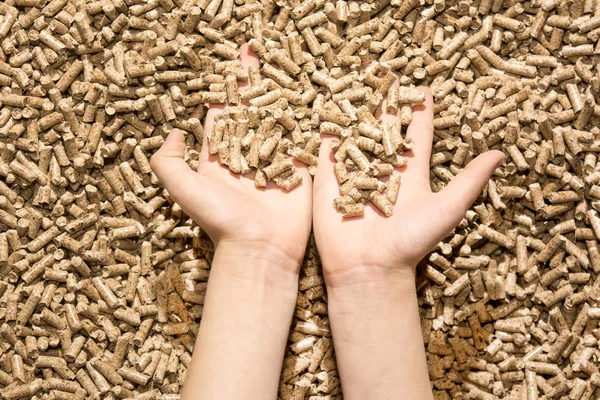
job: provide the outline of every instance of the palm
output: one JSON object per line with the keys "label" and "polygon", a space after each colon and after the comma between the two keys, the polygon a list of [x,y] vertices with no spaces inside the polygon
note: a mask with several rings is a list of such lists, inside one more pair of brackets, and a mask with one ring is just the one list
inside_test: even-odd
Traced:
{"label": "palm", "polygon": [[[208,159],[202,160],[196,178],[198,182],[189,189],[195,191],[199,188],[211,194],[214,207],[210,208],[211,212],[203,216],[203,227],[214,240],[237,240],[241,238],[250,241],[260,240],[267,233],[271,234],[270,243],[283,247],[284,243],[301,244],[310,226],[311,212],[311,179],[306,169],[302,170],[303,180],[301,185],[287,194],[270,182],[266,189],[257,189],[254,184],[253,174],[241,177],[233,175],[216,161],[216,156],[202,155]],[[305,250],[302,244],[290,250],[295,258],[300,258]]]}
{"label": "palm", "polygon": [[[153,157],[153,168],[172,196],[187,214],[204,229],[215,243],[227,242],[253,244],[268,244],[277,248],[294,259],[300,261],[304,252],[306,240],[310,230],[312,181],[307,169],[300,165],[296,165],[303,179],[302,184],[288,193],[284,192],[270,181],[265,189],[256,189],[254,182],[254,173],[241,176],[230,173],[228,168],[220,165],[216,156],[208,153],[207,137],[211,135],[216,116],[223,111],[224,106],[212,106],[207,113],[202,149],[200,154],[198,171],[192,171],[184,162],[185,143],[182,132],[175,130],[170,134],[161,150]],[[258,59],[245,45],[241,47],[242,64],[247,70],[250,65],[258,65]],[[241,89],[248,85],[240,84]]]}
{"label": "palm", "polygon": [[[395,232],[392,239],[398,251],[404,258],[400,260],[403,265],[412,265],[420,259],[445,236],[447,230],[450,229],[443,210],[440,205],[440,195],[431,192],[430,188],[411,187],[405,183],[404,191],[397,201],[397,212],[391,222],[394,227],[390,226],[391,232]],[[400,227],[412,227],[409,229],[397,229]]]}
{"label": "palm", "polygon": [[[390,269],[400,266],[411,268],[424,256],[460,222],[467,208],[475,199],[495,167],[503,157],[500,152],[491,152],[473,161],[446,189],[439,193],[432,193],[429,181],[429,163],[433,134],[432,98],[428,91],[425,105],[416,106],[413,120],[406,134],[416,142],[413,151],[407,153],[409,165],[397,171],[402,175],[402,183],[393,215],[386,219],[370,202],[365,210],[364,217],[345,220],[332,206],[333,199],[338,196],[338,186],[332,171],[333,158],[328,150],[329,140],[325,140],[320,155],[318,172],[314,186],[314,224],[315,236],[323,263],[326,276],[345,271],[357,265]],[[398,123],[395,116],[384,114],[383,118],[391,122]]]}
{"label": "palm", "polygon": [[[336,260],[335,265],[346,266],[358,259],[365,260],[366,264],[392,267],[396,265],[413,265],[429,251],[442,237],[437,233],[439,221],[443,218],[437,195],[421,188],[408,188],[404,185],[395,207],[395,215],[385,219],[373,208],[366,212],[364,218],[357,220],[343,220],[335,210],[323,210],[315,203],[315,206],[315,230],[320,233],[322,225],[326,226],[327,232],[326,240],[344,244],[342,249],[334,243],[321,246],[321,256],[326,258],[330,257]],[[371,246],[363,246],[367,237]],[[331,208],[330,203],[324,206]],[[321,234],[317,233],[320,242]]]}

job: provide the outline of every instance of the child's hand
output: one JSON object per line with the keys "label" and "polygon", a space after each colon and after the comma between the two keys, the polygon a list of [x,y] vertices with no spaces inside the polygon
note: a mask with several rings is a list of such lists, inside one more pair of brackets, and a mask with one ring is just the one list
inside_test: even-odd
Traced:
{"label": "child's hand", "polygon": [[[297,167],[304,180],[300,185],[288,193],[269,182],[267,189],[256,189],[254,182],[254,173],[242,176],[232,174],[226,167],[219,165],[217,157],[208,153],[207,137],[212,133],[215,116],[223,111],[224,106],[213,106],[207,113],[204,134],[204,141],[200,155],[198,171],[193,171],[184,160],[185,143],[183,133],[176,129],[171,132],[164,144],[152,158],[151,165],[154,172],[183,210],[206,231],[221,254],[228,254],[266,261],[297,271],[303,256],[310,231],[311,215],[311,178],[306,168]],[[241,49],[241,60],[246,71],[250,65],[259,65],[258,59],[244,44]]]}
{"label": "child's hand", "polygon": [[[320,150],[318,172],[315,179],[313,196],[314,208],[313,216],[315,237],[323,265],[324,274],[328,285],[342,285],[374,280],[382,274],[385,278],[413,276],[416,264],[460,222],[468,208],[483,189],[494,170],[505,159],[501,151],[490,151],[476,158],[439,193],[431,192],[429,174],[433,135],[433,101],[429,89],[421,88],[427,94],[425,103],[414,107],[413,119],[408,128],[407,137],[414,139],[414,148],[406,154],[408,161],[407,167],[401,169],[402,182],[393,215],[387,219],[371,204],[365,208],[364,217],[344,220],[331,204],[338,195],[338,185],[333,170],[333,159],[330,148],[331,139],[324,139]],[[382,118],[388,122],[400,124],[399,117],[384,112]]]}

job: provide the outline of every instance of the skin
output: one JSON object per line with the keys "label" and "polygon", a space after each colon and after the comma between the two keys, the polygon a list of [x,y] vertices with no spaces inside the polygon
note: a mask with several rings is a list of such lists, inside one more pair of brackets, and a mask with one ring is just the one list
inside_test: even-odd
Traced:
{"label": "skin", "polygon": [[[151,161],[152,168],[171,196],[207,233],[216,245],[200,329],[181,399],[276,399],[286,341],[295,305],[299,270],[310,232],[311,218],[328,290],[329,314],[344,395],[348,399],[432,399],[421,333],[414,277],[416,263],[456,226],[504,157],[500,151],[490,151],[473,160],[441,193],[433,194],[429,186],[429,163],[433,134],[432,95],[425,89],[427,95],[426,104],[417,106],[407,135],[416,142],[407,167],[402,170],[402,185],[393,217],[386,218],[369,205],[363,218],[344,220],[331,204],[339,191],[333,172],[333,160],[329,148],[332,138],[324,138],[319,158],[319,169],[313,185],[306,169],[297,165],[304,179],[301,185],[287,194],[270,184],[266,190],[255,189],[252,175],[241,177],[233,175],[208,153],[206,138],[212,131],[215,117],[224,107],[211,107],[206,118],[205,133],[198,171],[192,171],[184,160],[185,144],[183,132],[174,129]],[[256,57],[244,44],[241,49],[243,66],[258,65]],[[384,113],[382,119],[399,124],[398,116]]]}
{"label": "skin", "polygon": [[[304,181],[289,193],[285,193],[270,183],[266,190],[254,188],[254,174],[241,177],[231,174],[227,168],[219,165],[216,156],[209,155],[206,137],[212,133],[215,116],[224,111],[222,107],[211,107],[207,114],[204,139],[198,171],[192,171],[184,160],[185,145],[183,132],[176,129],[170,133],[164,144],[151,160],[152,169],[173,198],[189,216],[205,230],[215,244],[215,252],[204,307],[202,321],[181,399],[272,399],[276,398],[285,347],[295,305],[300,264],[303,258],[311,227],[312,197],[311,177],[305,168],[298,168]],[[251,65],[259,65],[256,57],[243,45],[241,60],[246,69]]]}
{"label": "skin", "polygon": [[[209,155],[205,139],[212,133],[215,117],[223,112],[224,106],[215,105],[208,110],[204,130],[204,141],[200,155],[198,172],[191,170],[183,159],[185,148],[184,136],[182,130],[174,129],[167,138],[164,144],[151,160],[153,170],[175,200],[189,216],[203,228],[218,247],[231,249],[241,246],[246,249],[270,247],[276,254],[276,258],[285,261],[293,261],[296,265],[301,262],[310,230],[311,218],[311,177],[306,168],[296,165],[303,179],[302,184],[287,194],[270,181],[266,189],[257,189],[254,184],[254,172],[241,177],[230,172],[228,168],[219,164],[217,155]],[[241,49],[241,61],[246,71],[250,66],[259,64],[256,56],[245,44]],[[241,91],[248,86],[247,82],[239,85]],[[297,272],[297,267],[292,267],[289,272]],[[293,214],[297,218],[288,218]]]}
{"label": "skin", "polygon": [[[313,222],[315,238],[321,259],[328,293],[329,315],[338,365],[345,399],[432,399],[420,324],[415,284],[415,270],[417,263],[460,222],[468,208],[481,192],[494,170],[505,159],[501,151],[489,151],[473,160],[440,193],[433,193],[430,188],[429,165],[433,136],[433,101],[429,89],[420,88],[426,95],[425,104],[413,106],[413,118],[405,136],[414,140],[414,149],[405,154],[409,158],[407,166],[395,172],[401,174],[402,182],[393,215],[387,218],[371,204],[366,207],[364,218],[343,219],[332,206],[334,198],[338,196],[338,184],[333,172],[334,160],[330,150],[331,138],[324,138],[319,154],[319,168],[314,182],[313,203]],[[399,116],[384,112],[381,118],[386,122],[400,124]]]}

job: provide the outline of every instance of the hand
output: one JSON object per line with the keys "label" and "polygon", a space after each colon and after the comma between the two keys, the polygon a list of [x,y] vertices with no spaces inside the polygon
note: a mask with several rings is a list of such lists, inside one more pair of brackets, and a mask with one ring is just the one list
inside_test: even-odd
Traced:
{"label": "hand", "polygon": [[[284,192],[270,181],[266,189],[257,189],[254,184],[254,173],[243,176],[231,174],[227,167],[219,165],[216,155],[209,155],[207,141],[212,131],[215,117],[223,111],[224,106],[212,106],[207,112],[202,149],[200,154],[198,171],[193,171],[184,160],[185,143],[182,131],[175,129],[171,132],[163,145],[151,160],[152,169],[181,208],[206,231],[215,244],[217,252],[241,254],[245,257],[271,261],[297,274],[303,256],[310,231],[311,219],[311,177],[306,168],[296,165],[303,178],[302,184],[289,192]],[[244,45],[240,48],[242,65],[246,70],[252,65],[259,65],[258,57]]]}
{"label": "hand", "polygon": [[[313,217],[315,238],[323,266],[324,275],[328,285],[347,285],[375,279],[380,273],[388,277],[414,278],[414,269],[419,261],[460,222],[468,208],[481,192],[495,169],[504,159],[503,153],[495,150],[482,154],[472,161],[438,194],[431,191],[429,174],[433,135],[433,102],[431,92],[425,88],[419,88],[427,94],[425,103],[413,107],[413,117],[405,135],[414,140],[414,149],[405,154],[408,159],[407,166],[395,172],[400,172],[402,181],[393,216],[387,218],[370,203],[365,208],[364,218],[344,219],[333,207],[333,201],[338,195],[338,185],[333,170],[334,161],[330,147],[331,139],[324,139],[320,148],[318,173],[315,178],[313,195],[314,209]],[[400,124],[399,116],[386,113],[386,104],[383,104],[382,119],[390,123]]]}

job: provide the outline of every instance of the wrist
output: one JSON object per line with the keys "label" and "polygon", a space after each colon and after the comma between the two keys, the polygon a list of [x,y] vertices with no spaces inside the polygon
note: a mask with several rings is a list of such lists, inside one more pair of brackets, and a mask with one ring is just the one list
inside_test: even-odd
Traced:
{"label": "wrist", "polygon": [[363,263],[346,266],[336,266],[323,262],[324,276],[328,292],[334,290],[356,288],[360,287],[366,290],[370,288],[375,289],[387,288],[411,290],[415,290],[415,270],[414,266],[399,266],[393,267],[383,266],[376,264]]}
{"label": "wrist", "polygon": [[269,243],[250,243],[228,242],[221,241],[216,245],[211,274],[223,274],[241,280],[267,287],[271,287],[296,293],[298,281],[298,275],[301,261],[289,256],[283,249]]}
{"label": "wrist", "polygon": [[381,312],[390,309],[395,309],[399,306],[405,306],[412,302],[416,302],[416,296],[415,273],[413,268],[387,268],[371,265],[358,265],[325,275],[328,298],[328,304],[331,315],[336,314],[341,316],[345,315],[349,317]]}
{"label": "wrist", "polygon": [[385,281],[372,279],[370,280],[357,282],[351,285],[337,286],[327,286],[328,302],[328,306],[331,314],[337,314],[350,316],[355,315],[370,314],[377,311],[382,312],[415,302],[417,297],[416,288],[414,280],[401,279]]}
{"label": "wrist", "polygon": [[402,271],[395,270],[374,272],[372,268],[365,268],[361,266],[348,270],[342,279],[337,279],[334,285],[328,284],[327,289],[329,314],[332,329],[351,320],[353,329],[344,329],[336,331],[336,340],[355,344],[364,343],[364,332],[357,328],[359,326],[372,327],[384,321],[390,321],[394,319],[400,309],[405,313],[411,310],[418,309],[417,292],[412,270]]}

